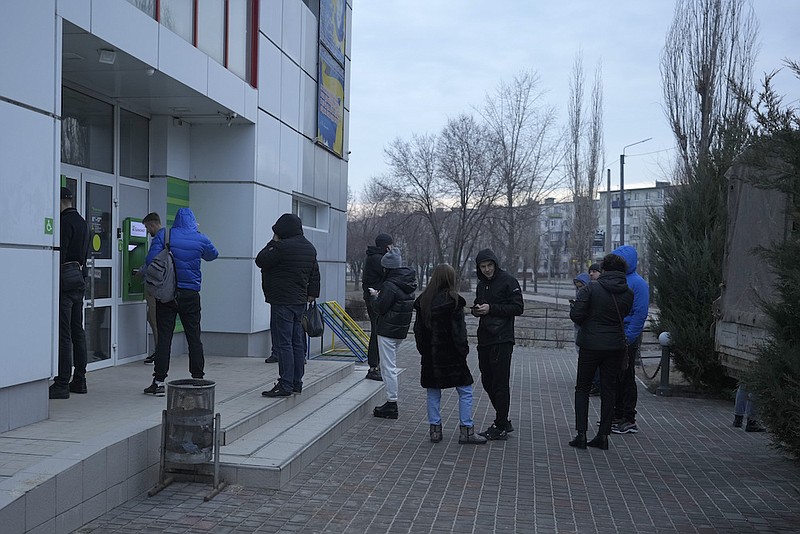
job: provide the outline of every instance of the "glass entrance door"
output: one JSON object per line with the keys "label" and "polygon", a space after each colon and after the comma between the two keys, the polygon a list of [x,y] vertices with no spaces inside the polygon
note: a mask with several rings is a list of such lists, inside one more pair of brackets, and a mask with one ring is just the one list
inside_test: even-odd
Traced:
{"label": "glass entrance door", "polygon": [[73,190],[77,209],[85,219],[89,228],[90,241],[89,254],[87,261],[87,287],[84,302],[84,326],[86,334],[89,370],[110,366],[116,361],[115,354],[117,345],[116,334],[116,319],[117,311],[114,305],[118,283],[113,283],[117,276],[117,241],[114,231],[116,227],[115,198],[115,182],[112,176],[63,165],[62,169],[67,187]]}

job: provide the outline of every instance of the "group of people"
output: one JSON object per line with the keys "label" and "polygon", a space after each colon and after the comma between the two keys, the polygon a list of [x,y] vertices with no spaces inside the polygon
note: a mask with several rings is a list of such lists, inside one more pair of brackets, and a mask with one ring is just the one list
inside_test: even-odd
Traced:
{"label": "group of people", "polygon": [[[638,254],[633,246],[623,245],[604,257],[601,265],[590,265],[589,274],[575,279],[577,291],[575,298],[570,301],[570,317],[576,325],[576,341],[579,351],[575,392],[575,427],[578,434],[568,444],[581,450],[590,447],[608,450],[608,436],[612,433],[624,434],[638,432],[636,421],[636,408],[638,397],[634,367],[648,310],[649,300],[649,287],[637,272]],[[587,442],[589,396],[595,388],[599,389],[601,400],[599,428],[595,437]],[[599,372],[599,387],[595,382]]]}
{"label": "group of people", "polygon": [[414,316],[413,330],[421,365],[420,384],[426,391],[430,441],[442,442],[441,398],[443,389],[455,388],[459,397],[460,444],[484,444],[488,440],[505,440],[513,428],[509,419],[511,358],[514,344],[514,318],[525,311],[520,286],[513,276],[499,268],[495,254],[489,249],[481,250],[476,257],[478,283],[475,300],[470,310],[479,320],[477,351],[482,384],[495,410],[495,420],[487,430],[476,434],[472,415],[473,377],[467,362],[469,350],[465,318],[466,300],[458,293],[456,273],[452,266],[445,264],[436,266],[426,287],[418,297],[414,298],[417,285],[415,271],[404,265],[400,249],[394,246],[391,235],[380,234],[368,249],[362,280],[365,302],[371,325],[367,379],[384,381],[387,402],[374,408],[373,415],[380,418],[398,419],[397,349],[408,334]]}

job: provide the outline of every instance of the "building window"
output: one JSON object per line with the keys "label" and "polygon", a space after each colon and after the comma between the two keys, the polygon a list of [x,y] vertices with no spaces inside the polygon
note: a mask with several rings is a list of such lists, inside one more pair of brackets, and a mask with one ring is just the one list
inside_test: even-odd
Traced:
{"label": "building window", "polygon": [[61,162],[109,173],[114,173],[113,163],[114,159],[113,140],[114,122],[112,105],[67,88],[62,87]]}
{"label": "building window", "polygon": [[197,3],[197,47],[207,54],[221,65],[225,65],[225,0],[204,0]]}
{"label": "building window", "polygon": [[159,21],[173,32],[177,34],[190,43],[194,43],[194,0],[160,0],[160,6]]}
{"label": "building window", "polygon": [[156,0],[128,0],[128,2],[136,7],[143,12],[149,15],[150,17],[155,18],[156,12]]}
{"label": "building window", "polygon": [[149,119],[125,110],[120,110],[120,175],[144,181],[149,181]]}
{"label": "building window", "polygon": [[252,1],[237,1],[228,3],[229,8],[228,19],[227,68],[243,79],[249,80],[253,77],[250,68],[250,52],[253,48],[254,37],[252,33],[253,24],[252,22],[253,16]]}
{"label": "building window", "polygon": [[295,196],[292,201],[292,213],[298,216],[301,220],[304,227],[315,228],[321,230],[328,230],[329,226],[329,205],[317,202],[310,198]]}

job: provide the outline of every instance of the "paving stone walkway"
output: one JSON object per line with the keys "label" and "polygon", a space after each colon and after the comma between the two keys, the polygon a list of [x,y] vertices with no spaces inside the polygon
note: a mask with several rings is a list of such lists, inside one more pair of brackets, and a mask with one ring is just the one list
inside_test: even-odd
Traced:
{"label": "paving stone walkway", "polygon": [[[516,429],[507,442],[492,442],[484,446],[458,445],[457,394],[448,389],[442,398],[445,439],[439,444],[429,443],[424,391],[419,385],[418,356],[410,338],[402,345],[398,363],[408,369],[401,377],[398,421],[364,418],[280,491],[259,490],[238,486],[229,487],[209,502],[202,501],[210,486],[178,482],[152,498],[140,497],[123,504],[75,532],[83,533],[323,533],[486,533],[499,532],[540,533],[629,532],[635,533],[800,532],[800,466],[770,449],[768,436],[732,428],[732,403],[714,400],[654,397],[639,387],[639,434],[612,435],[610,451],[574,450],[566,444],[574,433],[573,391],[577,357],[573,349],[516,348],[513,361],[511,417]],[[487,396],[476,382],[474,407],[476,426],[486,428],[494,417]],[[600,399],[592,399],[591,416],[594,422]],[[475,354],[471,354],[471,369],[479,382]]]}

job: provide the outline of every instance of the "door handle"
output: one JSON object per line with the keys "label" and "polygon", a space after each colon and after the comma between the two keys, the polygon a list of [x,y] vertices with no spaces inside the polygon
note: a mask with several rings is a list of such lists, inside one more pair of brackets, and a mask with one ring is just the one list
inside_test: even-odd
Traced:
{"label": "door handle", "polygon": [[94,311],[95,303],[95,258],[91,257],[87,261],[89,267],[90,289],[90,308]]}

